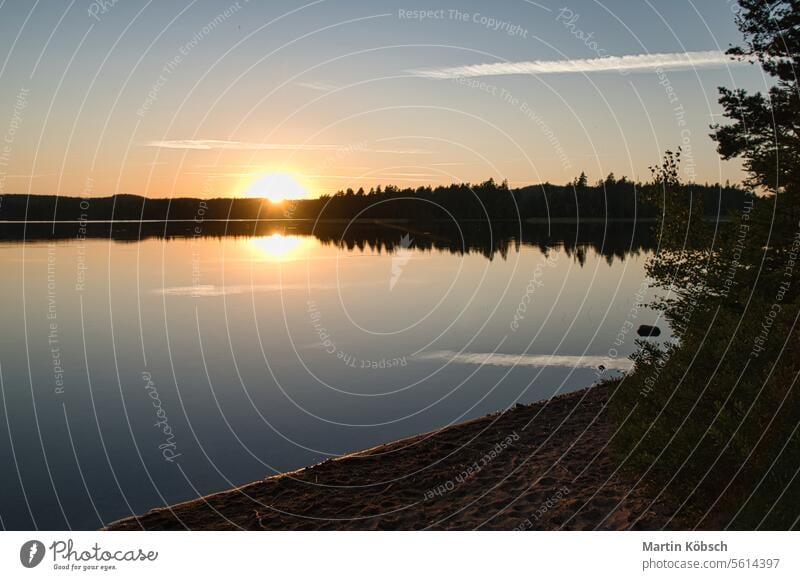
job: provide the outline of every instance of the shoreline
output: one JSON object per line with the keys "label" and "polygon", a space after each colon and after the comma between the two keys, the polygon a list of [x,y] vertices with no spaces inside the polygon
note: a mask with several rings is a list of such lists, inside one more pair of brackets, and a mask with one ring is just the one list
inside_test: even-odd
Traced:
{"label": "shoreline", "polygon": [[420,529],[565,530],[657,530],[667,525],[672,512],[660,501],[651,506],[647,491],[625,481],[615,470],[608,450],[612,432],[604,407],[617,382],[609,382],[436,430],[367,449],[311,466],[110,523],[106,530],[416,530]]}

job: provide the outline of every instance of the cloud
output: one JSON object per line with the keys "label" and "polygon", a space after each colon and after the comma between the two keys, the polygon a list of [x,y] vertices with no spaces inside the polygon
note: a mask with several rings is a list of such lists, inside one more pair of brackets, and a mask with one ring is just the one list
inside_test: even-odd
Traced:
{"label": "cloud", "polygon": [[642,72],[660,70],[692,70],[698,68],[718,68],[742,63],[733,60],[722,52],[713,50],[693,52],[612,56],[591,59],[545,60],[491,63],[431,69],[418,69],[406,71],[416,76],[439,79],[448,79],[505,75],[533,74],[537,75],[548,74],[615,72]]}
{"label": "cloud", "polygon": [[176,140],[160,140],[148,142],[145,146],[170,149],[208,150],[303,150],[336,151],[343,147],[337,145],[317,144],[291,144],[261,143],[211,139],[180,139]]}
{"label": "cloud", "polygon": [[307,178],[318,179],[352,181],[360,180],[368,177],[380,180],[415,182],[429,183],[433,179],[441,177],[441,175],[433,173],[424,174],[422,173],[384,173],[376,174],[371,173],[367,174],[357,175],[338,174],[340,175],[328,174],[305,174]]}
{"label": "cloud", "polygon": [[270,292],[309,290],[333,290],[341,286],[334,284],[274,284],[272,285],[232,285],[226,286],[206,285],[186,286],[166,287],[152,290],[153,294],[173,296],[212,297]]}
{"label": "cloud", "polygon": [[38,173],[34,174],[7,174],[3,176],[7,178],[24,179],[36,179],[46,177],[50,177],[60,175],[56,173]]}
{"label": "cloud", "polygon": [[314,90],[324,92],[329,92],[340,88],[340,86],[332,83],[319,82],[315,82],[299,82],[295,83],[297,86]]}
{"label": "cloud", "polygon": [[144,144],[148,147],[179,150],[201,150],[205,151],[216,150],[283,151],[313,151],[346,152],[358,151],[391,154],[429,154],[431,150],[421,149],[371,149],[365,146],[342,145],[328,144],[296,144],[264,143],[210,139],[178,139],[174,140],[160,140],[150,141]]}
{"label": "cloud", "polygon": [[396,155],[405,155],[428,154],[433,153],[433,151],[426,149],[375,149],[371,152],[378,153]]}
{"label": "cloud", "polygon": [[595,369],[603,364],[607,369],[628,370],[634,365],[630,359],[611,359],[606,356],[542,355],[519,355],[496,353],[458,353],[454,351],[442,350],[423,353],[415,357],[418,359],[461,363],[466,364],[508,367],[542,367],[563,366],[573,368],[586,368]]}

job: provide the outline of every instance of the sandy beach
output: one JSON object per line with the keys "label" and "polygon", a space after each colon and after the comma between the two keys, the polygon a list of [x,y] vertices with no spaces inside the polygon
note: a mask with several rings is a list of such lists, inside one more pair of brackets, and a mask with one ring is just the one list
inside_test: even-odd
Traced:
{"label": "sandy beach", "polygon": [[112,530],[207,530],[211,529],[282,530],[416,530],[420,529],[567,530],[659,529],[667,523],[672,512],[661,501],[652,506],[646,490],[633,486],[615,471],[608,446],[612,431],[604,409],[616,383],[608,383],[529,405],[523,405],[443,429],[380,446],[205,497],[117,521],[107,527]]}

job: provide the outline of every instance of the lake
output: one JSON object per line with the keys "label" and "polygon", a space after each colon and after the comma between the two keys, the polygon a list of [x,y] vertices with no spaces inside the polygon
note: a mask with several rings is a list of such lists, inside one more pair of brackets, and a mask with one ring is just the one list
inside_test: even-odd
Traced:
{"label": "lake", "polygon": [[639,324],[663,324],[657,313],[641,305],[653,298],[644,265],[653,248],[645,225],[623,224],[473,226],[459,229],[402,224],[317,224],[304,221],[230,224],[3,224],[0,242],[2,312],[0,450],[0,516],[5,529],[95,529],[110,521],[496,411],[585,387],[628,368]]}

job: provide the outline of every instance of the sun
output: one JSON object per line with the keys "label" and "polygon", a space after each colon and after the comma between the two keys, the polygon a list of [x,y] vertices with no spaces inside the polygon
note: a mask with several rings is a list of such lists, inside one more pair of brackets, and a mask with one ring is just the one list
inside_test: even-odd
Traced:
{"label": "sun", "polygon": [[309,192],[300,182],[296,176],[286,172],[271,172],[260,175],[244,189],[244,196],[252,198],[264,198],[269,200],[274,203],[280,203],[286,200],[297,199],[304,199],[309,197]]}

